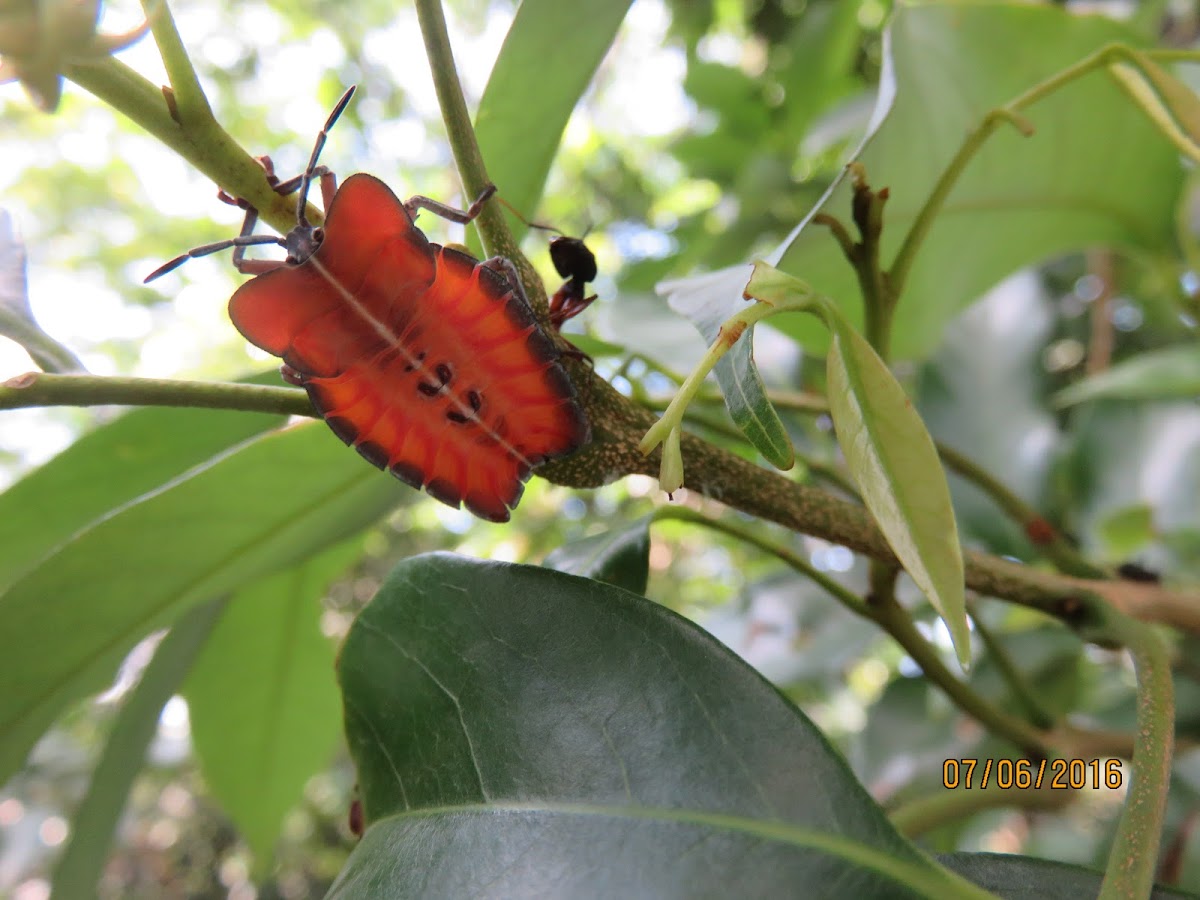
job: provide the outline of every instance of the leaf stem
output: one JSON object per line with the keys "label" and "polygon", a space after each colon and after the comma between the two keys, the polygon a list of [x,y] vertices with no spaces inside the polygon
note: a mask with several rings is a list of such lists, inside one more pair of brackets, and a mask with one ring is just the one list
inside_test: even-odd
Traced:
{"label": "leaf stem", "polygon": [[1055,717],[1043,706],[1023,673],[1015,663],[1005,647],[972,608],[971,616],[975,631],[979,636],[993,664],[1004,681],[1008,686],[1014,700],[1025,710],[1026,718],[1036,727],[1043,729],[1051,728],[1055,723]]}
{"label": "leaf stem", "polygon": [[722,518],[710,517],[684,506],[664,506],[656,509],[651,518],[651,522],[678,521],[701,526],[723,533],[749,544],[775,557],[819,586],[851,612],[861,617],[871,618],[867,605],[858,595],[816,568],[804,557],[784,545],[771,541],[747,527]]}
{"label": "leaf stem", "polygon": [[1111,578],[1111,573],[1087,560],[1037,511],[1012,491],[1001,481],[973,460],[944,443],[935,442],[936,449],[945,466],[982,490],[1011,518],[1020,525],[1038,552],[1052,562],[1062,572],[1084,578]]}
{"label": "leaf stem", "polygon": [[699,391],[705,379],[716,364],[741,337],[750,326],[781,310],[770,303],[760,302],[748,307],[731,317],[722,324],[718,335],[703,357],[684,381],[661,417],[644,435],[638,446],[642,454],[648,454],[665,439],[668,432],[679,427],[685,410]]}

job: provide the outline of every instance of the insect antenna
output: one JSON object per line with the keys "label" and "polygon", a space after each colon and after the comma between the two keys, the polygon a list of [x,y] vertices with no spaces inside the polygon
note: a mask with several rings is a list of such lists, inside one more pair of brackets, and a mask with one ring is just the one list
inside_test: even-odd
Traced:
{"label": "insect antenna", "polygon": [[317,137],[307,166],[300,178],[297,205],[297,224],[302,227],[310,227],[306,215],[307,195],[313,177],[317,172],[317,161],[323,149],[330,131],[341,115],[356,91],[356,85],[352,85],[345,92],[334,107]]}

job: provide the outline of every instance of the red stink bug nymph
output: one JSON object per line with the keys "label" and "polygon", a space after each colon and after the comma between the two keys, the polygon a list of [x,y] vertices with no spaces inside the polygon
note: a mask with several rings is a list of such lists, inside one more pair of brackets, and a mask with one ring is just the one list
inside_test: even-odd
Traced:
{"label": "red stink bug nymph", "polygon": [[[332,172],[316,164],[328,133],[354,94],[351,87],[336,105],[318,136],[304,174],[275,186],[280,193],[298,192],[296,227],[284,237],[253,234],[258,212],[250,208],[237,238],[199,247],[163,265],[145,280],[153,280],[192,258],[232,248],[235,267],[255,277],[238,288],[229,302],[230,319],[245,339],[283,360],[283,378],[306,389],[313,405],[336,435],[370,462],[444,502],[491,521],[507,521],[534,466],[574,451],[589,439],[589,428],[554,343],[536,322],[511,261],[498,257],[481,262],[464,253],[430,242],[413,222],[421,208],[455,222],[470,223],[496,189],[491,185],[463,212],[419,195],[402,202],[380,179],[355,173],[339,186]],[[305,215],[307,189],[317,178],[327,214],[323,226],[312,226]],[[246,260],[246,247],[273,243],[287,248],[286,260]]]}

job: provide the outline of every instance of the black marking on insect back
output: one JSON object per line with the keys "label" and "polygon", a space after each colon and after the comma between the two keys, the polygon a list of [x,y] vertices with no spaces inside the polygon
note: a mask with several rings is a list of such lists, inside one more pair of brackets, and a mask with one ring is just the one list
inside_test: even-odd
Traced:
{"label": "black marking on insect back", "polygon": [[400,480],[411,487],[419,489],[423,486],[425,478],[423,471],[417,466],[411,463],[401,461],[390,466],[389,471]]}
{"label": "black marking on insect back", "polygon": [[370,441],[365,441],[356,445],[356,449],[362,457],[372,464],[381,469],[387,469],[390,455],[382,446],[377,443]]}
{"label": "black marking on insect back", "polygon": [[435,368],[434,371],[442,386],[448,385],[452,379],[453,375],[452,368],[446,363],[438,363]]}
{"label": "black marking on insect back", "polygon": [[471,390],[467,392],[466,398],[468,403],[474,412],[478,413],[482,407],[482,395],[477,391]]}
{"label": "black marking on insect back", "polygon": [[460,425],[464,425],[473,420],[452,407],[446,411],[446,418],[452,423]]}
{"label": "black marking on insect back", "polygon": [[414,371],[419,364],[423,363],[427,355],[427,351],[421,349],[415,356],[415,361],[407,362],[403,370],[406,373]]}
{"label": "black marking on insect back", "polygon": [[417,382],[417,390],[422,394],[428,397],[437,397],[442,391],[442,386],[434,385],[427,382]]}
{"label": "black marking on insect back", "polygon": [[425,487],[426,492],[431,496],[455,508],[460,506],[462,499],[460,491],[451,483],[444,479],[439,478],[431,481]]}

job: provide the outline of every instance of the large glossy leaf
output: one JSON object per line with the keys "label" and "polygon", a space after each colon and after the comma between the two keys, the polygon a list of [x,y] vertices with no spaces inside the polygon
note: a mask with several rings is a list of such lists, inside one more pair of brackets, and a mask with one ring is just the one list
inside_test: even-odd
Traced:
{"label": "large glossy leaf", "polygon": [[295,567],[260,580],[234,593],[182,691],[188,702],[193,743],[206,782],[255,855],[256,865],[261,872],[270,866],[283,817],[299,801],[304,784],[328,762],[340,736],[340,706],[334,674],[334,646],[319,629],[320,599],[327,585],[361,555],[361,541],[352,541]]}
{"label": "large glossy leaf", "polygon": [[348,741],[356,763],[368,831],[330,895],[340,897],[448,896],[763,896],[793,894],[799,885],[835,885],[843,897],[954,896],[956,887],[895,832],[818,730],[753,670],[695,625],[644,598],[610,586],[540,568],[483,562],[439,554],[402,561],[351,629],[339,659]]}
{"label": "large glossy leaf", "polygon": [[1104,399],[1147,400],[1189,398],[1200,397],[1200,345],[1189,345],[1147,352],[1119,363],[1109,369],[1080,381],[1057,393],[1054,398],[1055,406],[1064,407],[1087,401]]}
{"label": "large glossy leaf", "polygon": [[[985,853],[953,853],[940,856],[939,860],[949,868],[1007,900],[1026,900],[1037,897],[1094,897],[1099,894],[1102,878],[1101,874],[1076,865],[1043,859],[1037,859],[1009,854]],[[1152,900],[1164,900],[1194,898],[1194,894],[1156,886],[1151,895]]]}
{"label": "large glossy leaf", "polygon": [[548,555],[544,563],[547,568],[605,582],[638,594],[645,594],[648,579],[650,540],[648,523],[640,520],[631,527],[618,528],[577,540],[557,548]]}
{"label": "large glossy leaf", "polygon": [[[494,66],[476,115],[476,136],[490,176],[507,202],[531,217],[568,119],[612,42],[632,0],[577,0],[568,4],[555,0],[523,0]],[[513,230],[519,235],[524,227],[516,223]]]}
{"label": "large glossy leaf", "polygon": [[[65,451],[0,494],[0,589],[14,581],[19,575],[36,565],[47,553],[88,524],[140,496],[155,489],[232,446],[283,422],[282,416],[210,409],[145,408],[126,414],[80,438]],[[262,377],[278,384],[278,373]]]}
{"label": "large glossy leaf", "polygon": [[[1061,252],[1105,243],[1162,259],[1173,254],[1173,223],[1184,175],[1174,147],[1101,69],[1036,103],[1024,113],[1036,131],[1030,138],[1005,125],[969,164],[921,248],[898,308],[892,346],[897,358],[925,357],[937,346],[947,321],[1008,273]],[[1139,37],[1121,24],[1102,16],[1073,14],[1059,5],[1007,3],[906,3],[898,3],[891,22],[875,127],[858,155],[874,188],[889,187],[891,197],[885,212],[882,259],[886,268],[946,165],[986,114],[1110,42],[1139,43]],[[857,277],[826,229],[804,221],[769,260],[835,299],[855,326],[863,321]],[[850,185],[842,180],[817,207],[846,221],[850,215]],[[783,323],[783,328],[817,351],[827,346],[827,336],[801,319]],[[739,296],[732,290],[726,295],[727,313],[735,311]],[[691,290],[688,283],[676,283],[675,296]]]}
{"label": "large glossy leaf", "polygon": [[330,436],[323,423],[311,423],[271,434],[241,446],[82,530],[0,595],[0,734],[0,782],[19,767],[33,743],[69,702],[105,686],[125,653],[144,635],[167,624],[188,606],[236,589],[247,582],[304,559],[364,528],[413,493],[367,464]]}

